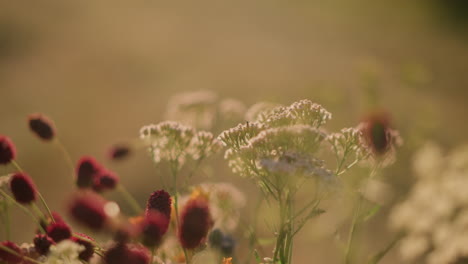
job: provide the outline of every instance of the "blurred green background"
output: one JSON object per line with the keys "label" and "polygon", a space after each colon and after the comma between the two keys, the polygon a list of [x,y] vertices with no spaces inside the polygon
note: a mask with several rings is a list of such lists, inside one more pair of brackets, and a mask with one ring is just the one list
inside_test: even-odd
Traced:
{"label": "blurred green background", "polygon": [[[385,171],[385,178],[402,197],[411,184],[410,160],[414,150],[428,140],[434,140],[449,148],[465,142],[467,129],[468,49],[468,3],[462,0],[376,1],[369,0],[285,1],[149,1],[44,1],[0,0],[0,133],[12,138],[18,149],[18,161],[32,176],[52,207],[62,213],[64,200],[72,189],[70,171],[57,148],[36,139],[27,129],[26,116],[37,111],[54,119],[60,138],[76,161],[83,154],[93,155],[119,173],[123,181],[142,204],[150,191],[162,187],[145,152],[138,153],[126,162],[117,164],[105,162],[105,151],[112,143],[137,136],[140,126],[161,121],[170,95],[184,91],[211,90],[223,97],[234,97],[248,104],[267,100],[287,104],[299,99],[307,98],[319,103],[333,113],[333,120],[327,125],[330,130],[357,124],[364,113],[374,108],[384,108],[392,113],[394,122],[405,141],[396,164]],[[305,231],[296,242],[295,263],[339,263],[333,238],[319,240]],[[391,240],[384,218],[389,206],[364,231],[363,247],[375,250]],[[228,180],[244,188],[250,197],[258,194],[252,183],[231,174],[225,163],[218,161],[212,181]],[[26,216],[19,212],[14,215],[15,241],[30,241],[34,227]],[[394,263],[396,254],[391,254],[383,263]],[[11,169],[0,166],[0,175],[6,174]]]}

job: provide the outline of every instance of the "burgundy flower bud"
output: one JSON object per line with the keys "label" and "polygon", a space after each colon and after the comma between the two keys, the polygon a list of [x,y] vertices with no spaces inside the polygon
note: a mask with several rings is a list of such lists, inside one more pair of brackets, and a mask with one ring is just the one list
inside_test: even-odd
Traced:
{"label": "burgundy flower bud", "polygon": [[77,234],[80,236],[76,236],[72,237],[72,241],[84,247],[84,250],[80,252],[79,257],[82,260],[87,262],[90,260],[94,253],[94,246],[92,242],[90,242],[95,240],[86,235],[82,234]]}
{"label": "burgundy flower bud", "polygon": [[168,228],[170,219],[163,214],[157,211],[153,211],[146,215],[145,219],[140,223],[141,231],[142,241],[145,246],[152,248],[160,245],[162,241],[163,236],[166,232]]}
{"label": "burgundy flower bud", "polygon": [[171,197],[167,191],[163,190],[157,190],[151,194],[147,202],[146,209],[145,211],[147,215],[153,210],[157,211],[163,214],[168,218],[170,219],[171,211],[171,204],[172,202]]}
{"label": "burgundy flower bud", "polygon": [[10,188],[13,195],[16,201],[23,204],[28,204],[35,201],[37,197],[37,191],[35,186],[31,178],[27,174],[20,172],[14,174],[11,178],[10,183]]}
{"label": "burgundy flower bud", "polygon": [[93,157],[85,156],[78,161],[76,172],[77,174],[77,181],[76,183],[79,188],[89,188],[93,186],[95,178],[100,171],[102,170],[102,167]]}
{"label": "burgundy flower bud", "polygon": [[193,199],[188,201],[183,210],[181,214],[181,219],[179,228],[178,233],[179,241],[183,247],[189,249],[193,249],[200,245],[203,240],[206,236],[213,224],[208,205],[208,203],[205,199],[199,198],[197,199]]}
{"label": "burgundy flower bud", "polygon": [[48,236],[53,239],[53,241],[58,243],[59,242],[63,240],[68,239],[71,237],[72,233],[70,228],[66,223],[62,222],[57,222],[59,223],[53,223],[48,226],[46,231]]}
{"label": "burgundy flower bud", "polygon": [[392,138],[391,137],[390,118],[388,114],[384,112],[377,112],[367,117],[367,119],[363,122],[362,131],[366,143],[375,154],[380,155],[386,153],[389,149],[391,145]]}
{"label": "burgundy flower bud", "polygon": [[33,242],[36,252],[40,255],[47,255],[50,249],[50,246],[54,244],[55,244],[54,240],[46,235],[44,234],[37,234],[34,239]]}
{"label": "burgundy flower bud", "polygon": [[1,263],[5,262],[9,264],[17,264],[22,263],[23,260],[22,255],[21,249],[14,243],[10,241],[5,241],[0,243],[3,247],[6,247],[15,252],[19,254],[17,255],[13,254],[1,248],[0,249],[0,261]]}
{"label": "burgundy flower bud", "polygon": [[[63,219],[57,212],[53,211],[54,212],[51,212],[53,219],[53,220],[49,217],[46,218],[48,219],[42,219],[40,220],[40,224],[44,230],[46,230],[49,224],[53,223],[54,222],[61,222],[65,223],[65,221]],[[36,233],[40,233],[40,230],[37,230]]]}
{"label": "burgundy flower bud", "polygon": [[150,262],[150,255],[147,249],[143,247],[134,247],[129,250],[129,258],[130,262],[127,263],[138,264],[149,264]]}
{"label": "burgundy flower bud", "polygon": [[130,254],[131,254],[129,249],[125,243],[117,243],[117,244],[105,251],[104,259],[107,264],[124,264],[131,263],[130,260]]}
{"label": "burgundy flower bud", "polygon": [[103,171],[95,177],[93,187],[94,190],[98,192],[115,189],[119,181],[119,179],[117,175],[110,171],[106,170],[104,171]]}
{"label": "burgundy flower bud", "polygon": [[6,165],[16,158],[16,149],[12,141],[8,137],[1,135],[0,136],[0,164]]}
{"label": "burgundy flower bud", "polygon": [[108,217],[104,210],[104,206],[106,202],[103,198],[98,195],[94,193],[88,192],[83,193],[79,193],[73,197],[68,207],[69,213],[76,221],[94,230],[98,231],[104,227]]}
{"label": "burgundy flower bud", "polygon": [[121,160],[127,157],[131,154],[131,148],[125,145],[116,145],[112,147],[111,147],[108,154],[110,159],[113,160]]}
{"label": "burgundy flower bud", "polygon": [[35,133],[38,137],[42,139],[42,140],[49,141],[53,139],[55,135],[55,131],[53,123],[50,119],[45,116],[41,114],[33,114],[29,116],[28,120],[29,126],[32,132]]}

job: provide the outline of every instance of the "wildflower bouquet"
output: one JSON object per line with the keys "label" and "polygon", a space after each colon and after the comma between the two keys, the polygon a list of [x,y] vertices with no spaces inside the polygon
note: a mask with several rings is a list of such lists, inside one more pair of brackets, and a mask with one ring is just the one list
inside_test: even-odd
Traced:
{"label": "wildflower bouquet", "polygon": [[[17,163],[15,146],[7,136],[0,136],[0,165],[12,165],[13,173],[0,177],[1,213],[6,240],[0,244],[0,261],[8,263],[99,263],[115,264],[126,263],[144,264],[155,263],[241,263],[241,258],[236,258],[234,233],[247,198],[242,192],[231,184],[222,182],[191,184],[195,171],[212,156],[223,151],[225,160],[234,173],[251,180],[262,194],[262,199],[277,210],[278,219],[272,231],[273,242],[271,254],[260,255],[260,243],[256,243],[255,230],[249,229],[254,247],[251,253],[257,263],[293,263],[294,238],[310,220],[326,212],[322,205],[332,194],[343,190],[343,177],[357,164],[370,167],[370,172],[352,193],[358,201],[351,220],[349,234],[343,252],[343,263],[356,263],[352,253],[355,228],[369,212],[363,205],[365,199],[360,188],[381,168],[394,161],[395,147],[400,144],[398,133],[392,129],[387,113],[375,113],[355,128],[345,128],[333,134],[323,128],[332,116],[325,108],[306,99],[284,106],[271,103],[258,103],[247,109],[242,102],[232,99],[219,100],[215,94],[208,92],[198,92],[176,96],[170,101],[167,116],[170,121],[142,126],[139,138],[113,147],[109,156],[112,160],[122,160],[138,149],[146,150],[155,164],[167,166],[168,172],[162,176],[171,183],[165,188],[159,188],[149,195],[145,206],[141,206],[120,182],[117,174],[103,166],[95,157],[85,156],[74,162],[58,138],[53,122],[45,116],[38,114],[30,116],[28,121],[32,132],[42,140],[58,145],[74,172],[75,192],[68,198],[66,218],[51,210],[30,176]],[[13,207],[23,210],[38,227],[30,242],[19,246],[10,241],[11,236],[8,210]],[[124,215],[116,202],[106,199],[104,194],[113,191],[119,192],[134,212]],[[86,234],[76,232],[71,223],[87,230]],[[384,254],[378,254],[369,260],[377,264]]]}

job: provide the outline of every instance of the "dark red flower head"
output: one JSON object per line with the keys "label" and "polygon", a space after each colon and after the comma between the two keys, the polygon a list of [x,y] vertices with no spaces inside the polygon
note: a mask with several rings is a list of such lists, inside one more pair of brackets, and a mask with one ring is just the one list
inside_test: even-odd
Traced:
{"label": "dark red flower head", "polygon": [[208,202],[204,199],[198,198],[200,199],[193,199],[188,201],[183,210],[180,219],[181,219],[179,228],[178,233],[179,240],[181,244],[184,248],[191,249],[195,248],[200,245],[200,244],[206,236],[213,223],[208,206]]}
{"label": "dark red flower head", "polygon": [[71,237],[72,233],[70,228],[66,223],[62,222],[56,222],[58,223],[53,223],[48,226],[47,229],[47,235],[55,241],[55,242],[59,242],[63,240],[68,239]]}
{"label": "dark red flower head", "polygon": [[69,212],[71,216],[78,222],[92,229],[97,230],[103,229],[105,225],[108,218],[106,212],[105,214],[104,207],[106,202],[103,198],[96,194],[91,192],[85,192],[83,193],[77,193],[72,199],[68,207]]}
{"label": "dark red flower head", "polygon": [[121,160],[129,156],[131,152],[131,150],[129,146],[121,144],[117,145],[116,145],[110,148],[109,153],[109,158],[112,160]]}
{"label": "dark red flower head", "polygon": [[33,133],[34,133],[40,138],[46,141],[49,141],[53,139],[55,135],[55,131],[53,123],[50,119],[45,116],[41,114],[33,114],[29,116],[28,120],[29,126]]}
{"label": "dark red flower head", "polygon": [[47,255],[50,249],[50,246],[54,244],[55,244],[54,240],[46,235],[44,234],[37,234],[34,239],[33,242],[36,252],[40,255]]}
{"label": "dark red flower head", "polygon": [[367,117],[364,121],[362,127],[362,131],[365,142],[376,155],[381,155],[387,152],[391,146],[392,140],[391,129],[390,125],[391,123],[389,114],[384,112],[375,112]]}
{"label": "dark red flower head", "polygon": [[0,164],[4,165],[8,164],[13,160],[16,158],[16,149],[12,141],[8,137],[1,135],[0,136]]}
{"label": "dark red flower head", "polygon": [[107,170],[103,170],[102,172],[96,175],[94,180],[93,189],[94,190],[98,192],[115,189],[119,181],[119,179],[117,175],[113,172]]}
{"label": "dark red flower head", "polygon": [[122,243],[118,243],[107,250],[104,256],[104,259],[107,264],[150,264],[150,259],[149,252],[145,248],[139,247],[130,247],[126,244]]}
{"label": "dark red flower head", "polygon": [[17,202],[24,204],[28,204],[35,201],[37,197],[37,190],[31,178],[27,174],[20,172],[14,174],[11,178],[10,183],[10,187],[11,191]]}
{"label": "dark red flower head", "polygon": [[79,254],[79,258],[84,261],[88,262],[90,260],[94,253],[94,246],[92,242],[95,240],[86,235],[82,234],[77,234],[80,236],[76,236],[72,237],[72,241],[84,247],[84,250]]}
{"label": "dark red flower head", "polygon": [[171,204],[172,202],[171,197],[167,191],[163,190],[157,190],[151,194],[147,202],[146,209],[146,211],[145,209],[147,215],[153,210],[157,211],[163,214],[168,218],[170,219],[171,211]]}
{"label": "dark red flower head", "polygon": [[97,162],[93,157],[85,156],[79,159],[76,169],[77,177],[77,181],[76,183],[79,188],[89,188],[93,186],[95,179],[97,176],[103,169],[102,165]]}
{"label": "dark red flower head", "polygon": [[169,224],[170,219],[165,215],[157,211],[153,211],[146,215],[144,220],[140,224],[142,240],[143,244],[148,247],[152,248],[160,245],[162,241],[163,236],[167,231]]}
{"label": "dark red flower head", "polygon": [[9,264],[17,264],[22,263],[23,260],[22,255],[21,249],[14,243],[10,241],[5,241],[0,243],[2,246],[6,247],[15,252],[19,254],[21,256],[15,255],[1,248],[0,249],[0,261],[1,263],[5,262]]}

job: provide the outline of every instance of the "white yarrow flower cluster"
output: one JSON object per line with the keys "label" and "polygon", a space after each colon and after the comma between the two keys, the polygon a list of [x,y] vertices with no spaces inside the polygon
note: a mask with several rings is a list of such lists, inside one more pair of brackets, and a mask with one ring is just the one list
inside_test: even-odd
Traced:
{"label": "white yarrow flower cluster", "polygon": [[79,258],[80,252],[84,250],[84,246],[77,244],[70,240],[63,240],[57,244],[50,247],[50,252],[47,258],[44,263],[47,264],[83,264]]}
{"label": "white yarrow flower cluster", "polygon": [[403,259],[411,263],[417,260],[421,260],[425,263],[433,264],[440,263],[457,263],[457,260],[468,257],[468,203],[468,154],[468,147],[461,148],[444,157],[441,150],[433,144],[429,144],[417,153],[413,163],[417,178],[417,182],[412,189],[407,200],[395,207],[391,216],[391,226],[399,230],[404,230],[407,235],[400,245],[400,252]]}

